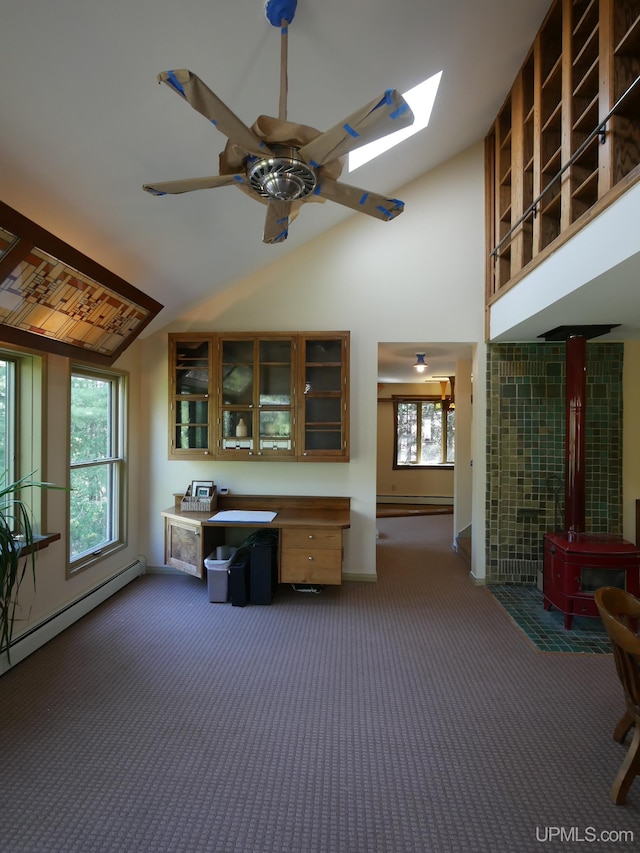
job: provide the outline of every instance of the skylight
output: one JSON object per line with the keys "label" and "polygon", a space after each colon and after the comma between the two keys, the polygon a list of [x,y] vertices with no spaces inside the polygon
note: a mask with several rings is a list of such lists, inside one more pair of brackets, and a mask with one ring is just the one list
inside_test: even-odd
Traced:
{"label": "skylight", "polygon": [[348,158],[348,171],[351,172],[423,129],[428,125],[441,78],[443,72],[441,71],[402,94],[414,114],[414,123],[410,126],[367,144],[349,153]]}

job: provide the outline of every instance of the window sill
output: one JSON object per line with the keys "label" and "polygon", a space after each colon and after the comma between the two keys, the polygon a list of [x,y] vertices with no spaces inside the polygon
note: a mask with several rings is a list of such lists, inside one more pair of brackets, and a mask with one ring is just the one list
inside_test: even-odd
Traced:
{"label": "window sill", "polygon": [[52,533],[50,534],[35,535],[33,538],[33,543],[30,548],[22,547],[20,551],[20,557],[30,553],[42,550],[54,542],[60,540],[62,534],[58,533]]}

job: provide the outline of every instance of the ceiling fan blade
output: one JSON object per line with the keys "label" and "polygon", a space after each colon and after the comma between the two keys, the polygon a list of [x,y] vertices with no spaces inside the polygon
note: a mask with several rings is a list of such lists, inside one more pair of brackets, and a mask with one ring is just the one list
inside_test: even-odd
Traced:
{"label": "ceiling fan blade", "polygon": [[313,192],[319,196],[373,217],[386,221],[393,219],[403,212],[405,203],[397,199],[386,198],[381,195],[328,179],[321,179]]}
{"label": "ceiling fan blade", "polygon": [[380,97],[371,102],[301,148],[299,153],[312,167],[317,167],[346,154],[352,150],[388,134],[411,125],[414,120],[414,116],[408,104],[397,90],[389,89]]}
{"label": "ceiling fan blade", "polygon": [[269,147],[248,127],[193,73],[187,69],[179,69],[161,72],[158,76],[158,81],[164,83],[184,98],[190,105],[213,123],[229,140],[245,150],[259,156],[264,156],[271,153]]}
{"label": "ceiling fan blade", "polygon": [[177,180],[143,185],[143,189],[153,195],[160,196],[168,194],[178,194],[197,190],[230,185],[237,183],[241,184],[246,182],[245,176],[241,174],[233,174],[231,175],[222,175],[191,179]]}
{"label": "ceiling fan blade", "polygon": [[291,206],[291,202],[271,199],[268,203],[263,235],[263,242],[270,244],[279,243],[287,239],[289,222],[289,214]]}

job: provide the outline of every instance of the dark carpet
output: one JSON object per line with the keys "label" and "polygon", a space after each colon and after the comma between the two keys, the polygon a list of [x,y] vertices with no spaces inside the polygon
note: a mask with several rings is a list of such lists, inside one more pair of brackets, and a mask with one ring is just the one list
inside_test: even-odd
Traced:
{"label": "dark carpet", "polygon": [[[524,853],[542,850],[637,851],[640,837],[640,780],[632,786],[627,807],[615,807],[609,800],[610,787],[626,749],[611,739],[623,702],[610,655],[546,655],[537,653],[486,589],[472,586],[465,563],[451,551],[451,515],[379,520],[378,583],[349,583],[312,595],[282,588],[271,606],[236,607],[208,603],[204,584],[188,576],[150,575],[139,579],[0,678],[0,849],[5,853],[434,853]],[[616,843],[580,841],[588,831],[618,833]]]}

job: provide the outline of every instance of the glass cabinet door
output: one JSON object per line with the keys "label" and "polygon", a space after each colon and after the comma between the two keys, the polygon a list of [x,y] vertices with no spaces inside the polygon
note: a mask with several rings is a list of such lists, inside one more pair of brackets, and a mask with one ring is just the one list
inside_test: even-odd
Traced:
{"label": "glass cabinet door", "polygon": [[220,446],[224,455],[247,456],[291,456],[294,451],[293,434],[293,338],[257,338],[253,336],[249,338],[224,338],[221,343],[221,380],[220,419],[221,431]]}
{"label": "glass cabinet door", "polygon": [[258,344],[258,370],[259,376],[258,399],[258,431],[259,439],[258,454],[263,455],[291,455],[294,449],[293,436],[293,383],[294,379],[293,364],[293,342],[291,338],[283,339],[259,339]]}
{"label": "glass cabinet door", "polygon": [[208,336],[194,339],[172,339],[172,381],[170,452],[172,456],[183,456],[208,454],[211,450],[211,340]]}
{"label": "glass cabinet door", "polygon": [[225,455],[234,451],[242,455],[252,454],[255,450],[254,408],[255,404],[255,338],[235,339],[225,339],[220,344],[220,362],[221,374],[219,386],[220,390],[220,447]]}
{"label": "glass cabinet door", "polygon": [[348,457],[347,422],[348,341],[346,335],[337,337],[308,337],[303,341],[304,363],[304,396],[301,437],[303,457],[318,457],[323,458]]}

